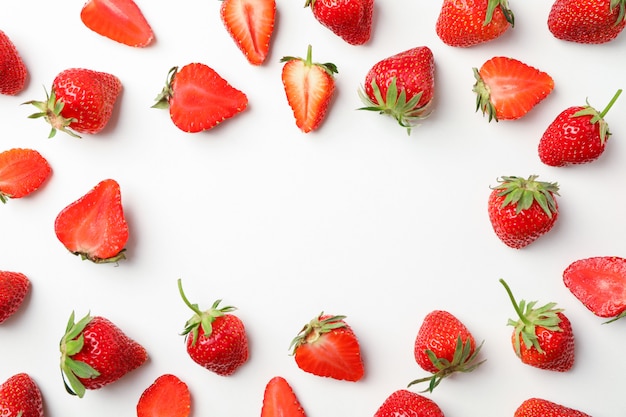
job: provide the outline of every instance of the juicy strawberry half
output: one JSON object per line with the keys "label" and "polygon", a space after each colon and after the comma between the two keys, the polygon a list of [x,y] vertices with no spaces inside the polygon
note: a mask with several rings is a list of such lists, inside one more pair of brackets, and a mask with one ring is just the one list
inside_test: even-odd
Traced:
{"label": "juicy strawberry half", "polygon": [[364,367],[358,340],[354,332],[344,321],[345,316],[331,316],[322,314],[308,322],[290,344],[296,363],[301,370],[318,376],[355,382],[360,380],[364,375]]}
{"label": "juicy strawberry half", "polygon": [[63,209],[56,218],[54,227],[57,237],[70,252],[95,263],[117,262],[125,257],[124,253],[129,234],[121,200],[121,193],[119,184],[114,179],[107,179],[100,182],[86,194]]}
{"label": "juicy strawberry half", "polygon": [[443,411],[440,408],[433,400],[417,393],[402,389],[394,392],[388,396],[375,413],[373,417],[444,417]]}
{"label": "juicy strawberry half", "polygon": [[611,322],[626,315],[626,259],[613,256],[602,256],[577,260],[569,265],[563,272],[563,279],[566,286],[575,297],[596,316],[604,318],[612,318]]}
{"label": "juicy strawberry half", "polygon": [[0,410],[2,410],[3,415],[21,417],[43,417],[44,415],[42,394],[38,386],[32,377],[25,373],[19,373],[11,377],[0,385]]}
{"label": "juicy strawberry half", "polygon": [[269,380],[265,388],[261,413],[261,417],[306,417],[306,414],[292,388],[288,382],[283,377],[277,376]]}
{"label": "juicy strawberry half", "polygon": [[137,47],[144,47],[150,44],[154,38],[154,34],[152,29],[139,8],[133,0],[89,0],[83,7],[80,14],[80,17],[84,25],[98,34],[120,43],[130,46]]}
{"label": "juicy strawberry half", "polygon": [[187,384],[173,374],[165,374],[160,376],[142,393],[136,407],[137,417],[187,417],[190,415],[191,403],[191,395]]}
{"label": "juicy strawberry half", "polygon": [[16,272],[4,271],[0,271],[0,323],[4,322],[16,312],[22,304],[30,288],[30,281],[24,274]]}
{"label": "juicy strawberry half", "polygon": [[473,68],[476,81],[472,89],[476,94],[476,111],[480,110],[483,114],[488,116],[488,120],[514,120],[522,117],[551,93],[554,88],[554,81],[550,75],[518,60],[509,57],[497,56],[485,62],[480,69]]}
{"label": "juicy strawberry half", "polygon": [[24,89],[28,75],[26,66],[14,44],[5,32],[0,30],[0,94],[9,95],[16,95]]}
{"label": "juicy strawberry half", "polygon": [[621,33],[626,25],[626,0],[588,0],[584,1],[576,0],[556,0],[552,6],[548,18],[548,28],[555,38],[567,41],[586,44],[602,44],[613,40]]}
{"label": "juicy strawberry half", "polygon": [[336,66],[331,63],[313,63],[312,58],[312,48],[309,44],[306,59],[287,56],[282,58],[280,62],[285,62],[282,72],[282,80],[288,102],[293,112],[297,126],[305,133],[311,132],[319,127],[325,118],[327,111],[335,90],[334,74],[338,72]]}
{"label": "juicy strawberry half", "polygon": [[274,28],[276,9],[276,4],[275,0],[223,0],[220,11],[220,16],[225,27],[239,48],[243,53],[249,62],[254,65],[261,65],[267,58],[270,48],[270,44],[271,38]]}
{"label": "juicy strawberry half", "polygon": [[21,198],[26,196],[37,190],[50,176],[52,171],[48,162],[38,151],[30,149],[14,148],[0,153],[0,201],[6,203],[9,198]]}
{"label": "juicy strawberry half", "polygon": [[174,124],[180,129],[186,132],[195,133],[210,129],[243,111],[247,108],[248,100],[245,94],[232,86],[214,70],[205,64],[197,63],[191,63],[179,69],[175,66],[169,71],[165,88],[157,97],[154,108],[169,108],[170,117]]}

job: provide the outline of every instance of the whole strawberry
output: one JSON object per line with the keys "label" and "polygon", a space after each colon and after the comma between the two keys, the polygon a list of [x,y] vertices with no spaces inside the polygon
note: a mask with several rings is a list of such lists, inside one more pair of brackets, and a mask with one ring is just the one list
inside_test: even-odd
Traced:
{"label": "whole strawberry", "polygon": [[3,416],[14,417],[44,417],[42,394],[36,382],[27,373],[19,373],[11,377],[0,385],[0,408]]}
{"label": "whole strawberry", "polygon": [[60,342],[61,360],[61,368],[66,389],[71,394],[83,398],[86,389],[95,390],[118,380],[128,373],[144,364],[147,359],[147,353],[143,346],[130,338],[117,326],[104,317],[87,315],[76,323],[74,317],[73,311],[66,327],[66,331]]}
{"label": "whole strawberry", "polygon": [[178,285],[180,294],[185,304],[195,313],[186,323],[182,335],[185,336],[187,352],[193,361],[212,372],[222,376],[229,376],[247,362],[249,354],[248,340],[244,324],[240,318],[230,313],[236,309],[231,306],[218,308],[221,300],[216,300],[208,311],[201,311],[197,304],[192,304],[184,294],[181,281],[179,278]]}
{"label": "whole strawberry", "polygon": [[487,42],[496,39],[514,25],[514,16],[508,5],[508,0],[468,0],[461,2],[454,0],[444,0],[436,24],[436,33],[446,45],[458,47],[467,47]]}
{"label": "whole strawberry", "polygon": [[374,0],[306,0],[305,7],[310,7],[315,18],[324,26],[329,29],[335,34],[351,45],[361,45],[369,41],[372,31],[372,23],[374,4]]}
{"label": "whole strawberry", "polygon": [[538,147],[538,152],[541,162],[551,166],[564,166],[572,164],[584,164],[598,159],[605,149],[606,143],[610,135],[609,127],[604,118],[621,93],[621,88],[616,93],[601,113],[589,105],[569,107],[559,114],[542,135]]}
{"label": "whole strawberry", "polygon": [[21,198],[26,196],[37,190],[49,177],[52,172],[51,166],[45,158],[36,150],[25,148],[13,148],[0,153],[0,202],[5,203],[12,198]]}
{"label": "whole strawberry", "polygon": [[16,312],[22,304],[30,288],[30,280],[22,273],[6,271],[0,271],[0,323],[4,322]]}
{"label": "whole strawberry", "polygon": [[524,299],[517,303],[508,285],[504,280],[500,279],[508,294],[518,317],[517,321],[509,319],[508,324],[514,327],[511,341],[516,355],[521,359],[522,363],[541,369],[562,372],[570,370],[575,362],[575,343],[573,331],[569,319],[563,314],[562,309],[555,308],[556,303],[549,303],[540,307],[535,307],[536,301],[526,303]]}
{"label": "whole strawberry", "polygon": [[384,59],[375,64],[368,72],[365,79],[364,91],[360,90],[359,94],[365,106],[360,109],[374,111],[393,117],[410,134],[412,127],[430,114],[435,90],[435,63],[432,51],[427,46],[419,46],[399,53]]}
{"label": "whole strawberry", "polygon": [[556,0],[552,6],[548,18],[547,24],[550,31],[557,39],[584,44],[602,44],[613,40],[621,33],[626,25],[626,0]]}
{"label": "whole strawberry", "polygon": [[482,363],[477,361],[477,356],[481,346],[477,347],[473,336],[462,322],[449,312],[441,310],[434,310],[426,315],[418,332],[414,346],[414,352],[415,360],[421,368],[434,375],[412,381],[409,385],[428,381],[430,393],[445,378],[456,372],[471,372]]}
{"label": "whole strawberry", "polygon": [[585,413],[541,398],[530,398],[522,402],[515,412],[513,417],[592,417]]}
{"label": "whole strawberry", "polygon": [[537,176],[532,175],[526,179],[514,176],[504,176],[498,180],[499,184],[492,188],[488,201],[488,212],[490,221],[496,234],[501,241],[511,248],[518,249],[525,247],[552,229],[558,217],[558,205],[555,198],[558,194],[559,186],[555,183],[537,181]]}
{"label": "whole strawberry", "polygon": [[403,389],[394,392],[388,396],[375,413],[373,417],[444,417],[443,412],[437,404],[431,399],[416,393]]}
{"label": "whole strawberry", "polygon": [[31,101],[24,103],[33,105],[41,111],[33,114],[29,118],[43,118],[51,125],[50,138],[59,130],[75,137],[81,137],[75,132],[91,134],[95,134],[103,130],[111,117],[115,103],[122,89],[121,81],[113,74],[80,68],[70,68],[59,73],[54,79],[50,94],[46,93],[46,101]]}
{"label": "whole strawberry", "polygon": [[0,94],[9,95],[16,95],[24,89],[28,73],[26,66],[14,44],[6,33],[0,30]]}

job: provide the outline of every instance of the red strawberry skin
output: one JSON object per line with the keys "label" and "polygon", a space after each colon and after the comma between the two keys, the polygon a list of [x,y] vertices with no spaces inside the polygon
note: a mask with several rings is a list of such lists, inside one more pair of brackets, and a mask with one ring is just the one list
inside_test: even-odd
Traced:
{"label": "red strawberry skin", "polygon": [[[560,372],[564,372],[568,371],[573,367],[575,360],[575,340],[571,324],[568,318],[561,312],[556,314],[560,320],[559,325],[561,331],[552,331],[540,326],[536,326],[536,336],[543,352],[539,352],[536,348],[532,347],[528,348],[522,341],[520,344],[520,352],[519,357],[523,363],[541,369]],[[512,335],[512,343],[515,343],[515,338],[520,337],[514,333]]]}
{"label": "red strawberry skin", "polygon": [[0,30],[0,94],[9,95],[16,95],[24,89],[28,75],[28,70],[17,49],[6,33]]}
{"label": "red strawberry skin", "polygon": [[265,388],[262,408],[261,413],[261,417],[306,417],[306,414],[292,388],[288,382],[283,377],[277,376],[270,379]]}
{"label": "red strawberry skin", "polygon": [[80,17],[85,26],[99,34],[115,41],[129,46],[138,47],[144,47],[152,43],[154,36],[152,29],[139,8],[133,0],[88,0],[81,10]]}
{"label": "red strawberry skin", "polygon": [[429,398],[408,390],[402,389],[394,392],[384,401],[374,415],[374,417],[444,417],[443,412],[437,404]]}
{"label": "red strawberry skin", "polygon": [[22,304],[30,288],[30,280],[22,273],[7,271],[0,271],[0,323],[4,322],[16,312]]}
{"label": "red strawberry skin", "polygon": [[621,14],[620,8],[624,6],[623,2],[611,7],[612,0],[556,0],[552,6],[548,18],[548,29],[557,39],[584,44],[602,44],[613,40],[621,33],[626,25],[626,19]]}
{"label": "red strawberry skin", "polygon": [[6,202],[8,198],[21,198],[26,196],[37,190],[49,177],[52,171],[51,167],[48,162],[38,151],[32,149],[14,148],[0,153],[0,201]]}
{"label": "red strawberry skin", "polygon": [[270,47],[270,43],[274,28],[276,11],[276,4],[275,0],[223,0],[220,10],[220,16],[227,30],[249,62],[254,65],[260,65],[264,63],[269,53]]}
{"label": "red strawberry skin", "polygon": [[36,417],[43,417],[44,415],[42,394],[36,382],[27,373],[19,373],[6,380],[0,387],[0,408],[3,416]]}
{"label": "red strawberry skin", "polygon": [[514,413],[514,417],[591,417],[591,416],[583,412],[540,398],[530,398],[524,401],[523,401]]}
{"label": "red strawberry skin", "polygon": [[187,417],[190,415],[191,403],[191,395],[187,384],[173,374],[165,374],[160,376],[142,393],[136,407],[137,417]]}
{"label": "red strawberry skin", "polygon": [[372,24],[374,5],[374,0],[306,0],[305,7],[310,6],[316,19],[324,26],[348,43],[352,45],[361,45],[366,43],[370,40],[372,32]]}

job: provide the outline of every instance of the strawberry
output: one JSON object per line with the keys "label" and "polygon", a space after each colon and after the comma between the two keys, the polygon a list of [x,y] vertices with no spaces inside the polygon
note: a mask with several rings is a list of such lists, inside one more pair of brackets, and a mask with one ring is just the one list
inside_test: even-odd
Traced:
{"label": "strawberry", "polygon": [[220,11],[220,17],[226,29],[249,62],[254,65],[260,65],[266,60],[270,47],[270,42],[274,27],[276,11],[276,4],[275,0],[222,0]]}
{"label": "strawberry", "polygon": [[399,53],[384,59],[375,64],[366,75],[364,90],[359,90],[359,94],[365,106],[360,109],[374,111],[391,116],[410,133],[413,126],[430,114],[435,85],[434,80],[435,63],[432,51],[427,46],[420,46]]}
{"label": "strawberry", "polygon": [[565,285],[576,298],[596,316],[616,320],[626,315],[626,258],[611,256],[600,256],[577,260],[569,265],[563,272],[563,280]]}
{"label": "strawberry", "polygon": [[336,66],[331,63],[313,63],[312,58],[312,48],[309,44],[306,59],[286,56],[280,60],[285,63],[282,70],[282,80],[288,102],[293,111],[297,127],[306,133],[316,129],[320,126],[324,119],[335,90],[334,74],[338,72]]}
{"label": "strawberry", "polygon": [[21,198],[26,196],[37,190],[51,175],[51,168],[47,160],[38,152],[31,149],[13,148],[0,153],[0,201],[5,204],[9,198]]}
{"label": "strawberry", "polygon": [[375,413],[373,417],[445,417],[439,406],[431,399],[416,393],[403,389],[396,391],[389,395]]}
{"label": "strawberry", "polygon": [[56,236],[70,252],[95,263],[105,263],[116,262],[125,258],[125,247],[129,234],[121,202],[121,193],[119,184],[114,179],[105,179],[99,183],[86,194],[63,209],[56,218],[54,227]]}
{"label": "strawberry", "polygon": [[0,30],[0,94],[9,95],[16,95],[24,89],[28,75],[28,70],[17,49],[6,33]]}
{"label": "strawberry", "polygon": [[82,398],[87,389],[92,390],[98,389],[116,381],[145,363],[147,359],[147,353],[144,347],[130,338],[108,319],[100,316],[92,316],[88,314],[76,323],[72,312],[67,325],[65,333],[60,342],[61,360],[61,367],[67,392]]}
{"label": "strawberry", "polygon": [[353,331],[344,320],[346,316],[332,316],[321,313],[306,324],[293,340],[290,347],[295,358],[297,366],[304,371],[319,376],[355,382],[360,380],[364,375],[364,368],[358,339]]}
{"label": "strawberry", "polygon": [[508,7],[508,0],[468,0],[461,2],[453,0],[444,0],[436,24],[436,33],[446,45],[458,47],[467,47],[487,42],[497,38],[514,25],[514,15]]}
{"label": "strawberry", "polygon": [[471,372],[485,361],[477,362],[477,356],[482,345],[477,347],[473,336],[462,322],[449,312],[441,310],[434,310],[426,315],[418,332],[414,346],[414,352],[415,360],[421,368],[434,375],[412,381],[409,385],[428,381],[430,393],[445,378],[455,372]]}
{"label": "strawberry", "polygon": [[3,416],[32,417],[43,417],[44,415],[42,394],[36,382],[27,373],[20,373],[12,376],[0,385],[0,408]]}
{"label": "strawberry", "polygon": [[186,132],[194,133],[210,129],[227,119],[232,117],[246,109],[248,102],[247,95],[233,87],[214,70],[206,65],[199,63],[192,63],[182,67],[180,71],[177,66],[170,69],[165,87],[157,97],[153,108],[169,109],[171,119],[178,128]]}
{"label": "strawberry", "polygon": [[183,292],[181,280],[179,278],[178,285],[180,294],[185,304],[195,313],[186,323],[182,335],[185,336],[187,353],[199,365],[221,376],[227,376],[232,374],[240,367],[247,362],[249,355],[248,340],[244,325],[241,319],[235,315],[229,313],[235,310],[235,307],[229,306],[218,308],[220,300],[215,301],[209,310],[201,311],[197,304],[191,304]]}
{"label": "strawberry", "polygon": [[261,413],[261,417],[306,417],[306,414],[299,401],[288,382],[283,377],[277,376],[270,379],[265,388]]}
{"label": "strawberry", "polygon": [[538,147],[538,153],[542,162],[551,166],[564,166],[572,164],[581,164],[591,162],[599,158],[605,149],[606,141],[610,135],[608,123],[603,119],[621,93],[620,88],[602,112],[599,112],[588,104],[584,106],[574,106],[563,110],[548,127],[540,140]]}
{"label": "strawberry", "polygon": [[361,45],[367,43],[371,37],[374,4],[374,0],[306,0],[305,7],[310,7],[315,18],[320,23],[349,44],[354,45]]}
{"label": "strawberry", "polygon": [[524,299],[517,303],[509,286],[504,280],[500,279],[508,295],[519,318],[516,322],[510,318],[508,324],[514,327],[511,339],[515,353],[523,363],[541,369],[561,372],[565,372],[571,369],[575,360],[575,341],[570,321],[563,313],[562,309],[555,308],[556,303],[549,303],[539,307],[535,307],[536,301],[526,303]]}
{"label": "strawberry", "polygon": [[57,129],[75,137],[81,137],[74,132],[95,134],[103,130],[111,117],[115,103],[122,89],[122,84],[116,76],[108,73],[80,68],[70,68],[59,73],[54,79],[50,94],[46,93],[46,101],[29,101],[24,104],[33,104],[40,111],[29,116],[31,118],[43,118],[52,126],[49,137],[55,136]]}
{"label": "strawberry", "polygon": [[4,271],[0,271],[0,323],[4,322],[16,312],[22,304],[30,288],[30,281],[24,274],[16,272]]}
{"label": "strawberry", "polygon": [[150,44],[154,38],[154,34],[152,29],[139,8],[133,0],[88,0],[84,5],[80,14],[80,18],[85,26],[98,34],[120,43],[130,46],[137,47],[144,47]]}
{"label": "strawberry", "polygon": [[554,81],[550,75],[520,61],[509,57],[497,56],[488,60],[481,66],[480,70],[473,68],[476,81],[472,89],[477,94],[476,103],[476,111],[481,110],[483,114],[487,114],[489,120],[514,120],[522,117],[551,93],[554,88]]}
{"label": "strawberry", "polygon": [[585,413],[541,398],[530,398],[522,402],[522,403],[514,413],[514,417],[592,417]]}
{"label": "strawberry", "polygon": [[506,176],[499,179],[499,184],[492,188],[488,201],[488,215],[494,230],[499,239],[508,246],[515,249],[520,249],[530,244],[552,229],[558,217],[558,205],[556,199],[559,189],[558,184],[538,181],[536,175],[531,175],[528,179],[512,176]]}
{"label": "strawberry", "polygon": [[547,22],[548,28],[555,38],[567,41],[586,44],[600,44],[608,42],[616,38],[622,31],[626,25],[626,0],[556,0],[553,4],[549,13]]}
{"label": "strawberry", "polygon": [[191,395],[188,386],[176,376],[172,374],[165,374],[158,377],[141,395],[136,407],[137,417],[187,417],[190,415],[191,403]]}

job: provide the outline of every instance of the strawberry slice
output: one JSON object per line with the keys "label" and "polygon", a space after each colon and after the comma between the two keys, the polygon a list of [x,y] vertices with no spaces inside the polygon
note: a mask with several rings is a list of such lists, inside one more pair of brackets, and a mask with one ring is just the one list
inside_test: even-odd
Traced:
{"label": "strawberry slice", "polygon": [[477,94],[476,110],[488,115],[489,120],[512,120],[519,119],[550,94],[554,87],[554,82],[550,75],[513,58],[497,56],[485,62],[480,69],[473,68],[476,81],[472,90]]}
{"label": "strawberry slice", "polygon": [[190,415],[191,397],[190,392],[187,385],[175,375],[169,374],[164,374],[157,378],[142,394],[136,407],[137,417],[186,417]]}
{"label": "strawberry slice", "polygon": [[70,252],[96,263],[116,262],[125,258],[124,250],[129,234],[121,202],[120,185],[114,179],[106,179],[99,183],[85,195],[69,205],[60,212],[55,221],[55,231],[58,238]]}
{"label": "strawberry slice", "polygon": [[47,160],[38,152],[31,149],[14,148],[0,153],[0,201],[6,203],[9,198],[21,198],[37,190],[42,184],[51,174],[51,168]]}
{"label": "strawberry slice", "polygon": [[249,62],[254,65],[261,65],[265,60],[269,52],[270,46],[270,42],[274,27],[276,10],[276,5],[275,0],[223,0],[220,11],[220,15],[223,23],[227,30]]}
{"label": "strawberry slice", "polygon": [[288,382],[283,377],[277,376],[271,379],[267,384],[264,393],[261,417],[306,417],[305,412]]}
{"label": "strawberry slice", "polygon": [[563,279],[566,286],[579,301],[598,317],[618,319],[626,315],[626,258],[611,256],[601,256],[577,260],[569,265],[563,273]]}
{"label": "strawberry slice", "polygon": [[233,87],[213,69],[203,63],[192,63],[182,67],[179,71],[178,66],[170,69],[165,87],[157,97],[153,108],[169,108],[171,120],[180,129],[186,132],[194,133],[210,129],[227,119],[232,117],[246,109],[248,102],[247,96],[239,90]]}
{"label": "strawberry slice", "polygon": [[80,18],[86,27],[99,34],[120,43],[135,47],[144,47],[150,44],[154,38],[154,34],[152,29],[139,8],[133,0],[89,0],[83,7],[81,11]]}

